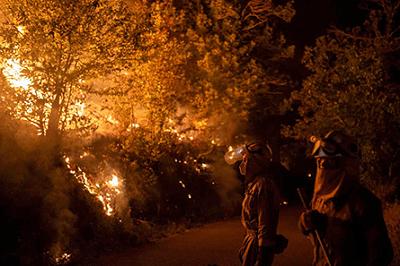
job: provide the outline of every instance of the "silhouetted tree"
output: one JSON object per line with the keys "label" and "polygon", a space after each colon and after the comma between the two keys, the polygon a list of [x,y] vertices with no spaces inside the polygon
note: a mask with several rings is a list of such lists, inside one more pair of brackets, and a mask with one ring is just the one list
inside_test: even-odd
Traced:
{"label": "silhouetted tree", "polygon": [[[300,118],[295,125],[287,128],[286,134],[299,138],[303,138],[313,134],[323,134],[332,129],[344,129],[353,135],[358,139],[366,176],[377,178],[399,175],[399,167],[398,163],[400,150],[400,112],[399,83],[397,77],[399,69],[399,56],[400,38],[398,30],[399,1],[366,1],[367,7],[370,12],[369,17],[364,24],[349,31],[332,28],[327,35],[318,38],[315,46],[307,48],[303,59],[306,66],[311,73],[304,81],[301,89],[293,93],[287,104],[289,108],[295,104],[299,104],[298,110]],[[398,173],[393,173],[396,168]]]}

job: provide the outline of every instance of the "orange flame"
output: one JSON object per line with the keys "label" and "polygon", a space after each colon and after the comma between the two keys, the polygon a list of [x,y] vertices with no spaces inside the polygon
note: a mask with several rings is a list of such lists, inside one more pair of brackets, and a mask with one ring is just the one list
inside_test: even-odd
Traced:
{"label": "orange flame", "polygon": [[[116,196],[122,192],[121,188],[122,184],[119,177],[114,173],[112,174],[110,179],[102,183],[98,182],[95,183],[88,178],[88,174],[82,169],[78,166],[73,166],[70,157],[64,155],[64,160],[69,171],[76,179],[88,192],[96,197],[102,205],[104,211],[107,216],[111,216],[115,214],[115,202]],[[84,153],[83,155],[87,156],[87,153]]]}

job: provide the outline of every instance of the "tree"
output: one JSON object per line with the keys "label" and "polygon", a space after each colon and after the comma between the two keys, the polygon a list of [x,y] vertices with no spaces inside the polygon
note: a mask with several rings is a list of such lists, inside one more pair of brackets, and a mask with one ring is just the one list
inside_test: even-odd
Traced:
{"label": "tree", "polygon": [[5,16],[0,27],[1,39],[0,55],[3,66],[3,73],[12,80],[26,81],[22,84],[14,83],[18,100],[19,109],[14,115],[29,121],[38,127],[40,133],[48,135],[57,135],[58,131],[70,126],[74,122],[78,125],[84,117],[78,112],[83,109],[88,86],[88,81],[111,73],[120,71],[128,64],[135,47],[138,43],[136,32],[140,31],[141,24],[122,1],[88,0],[61,1],[55,0],[41,1],[37,0],[29,1],[24,0],[12,1],[5,0],[2,9]]}
{"label": "tree", "polygon": [[[200,136],[205,139],[219,139],[221,144],[231,143],[234,136],[245,132],[249,111],[262,104],[267,113],[278,112],[276,94],[281,94],[278,87],[287,86],[289,79],[274,66],[292,55],[293,47],[285,46],[284,38],[275,29],[279,20],[288,21],[293,14],[292,5],[280,6],[271,4],[270,10],[265,10],[267,18],[256,26],[247,11],[242,13],[242,6],[238,1],[214,1],[185,1],[174,5],[172,1],[156,2],[150,5],[150,19],[147,24],[149,30],[143,38],[146,42],[147,48],[143,55],[145,59],[132,67],[123,80],[123,92],[127,106],[123,108],[126,115],[118,116],[132,119],[129,123],[124,123],[124,127],[136,122],[138,118],[146,116],[146,125],[156,126],[158,131],[171,130],[172,123],[188,136]],[[262,63],[255,50],[261,47],[269,52]]]}
{"label": "tree", "polygon": [[[202,192],[209,188],[215,188],[213,182],[222,186],[222,171],[209,173],[214,165],[222,170],[222,164],[215,159],[216,155],[232,143],[244,141],[250,110],[262,105],[266,113],[277,112],[277,105],[270,87],[287,84],[287,78],[271,65],[289,56],[292,48],[284,46],[284,38],[275,40],[274,36],[281,36],[273,31],[278,21],[272,20],[251,29],[244,29],[250,24],[242,22],[241,6],[239,2],[219,1],[148,1],[146,12],[146,31],[139,37],[142,41],[141,60],[135,61],[130,69],[114,78],[118,85],[108,92],[114,96],[109,105],[115,119],[114,129],[118,134],[123,154],[141,170],[141,180],[132,182],[144,187],[143,191],[158,191],[169,195],[182,192],[182,188],[177,177],[187,184],[187,178],[192,184],[203,183]],[[271,48],[268,59],[261,64],[253,51],[260,46]],[[162,201],[162,196],[159,204],[172,204],[173,200]],[[256,38],[261,31],[263,38]],[[196,199],[195,186],[192,190]],[[236,178],[232,176],[231,184]],[[153,201],[159,200],[154,196]]]}
{"label": "tree", "polygon": [[299,138],[303,138],[312,134],[323,134],[332,129],[343,129],[358,139],[366,176],[374,178],[381,177],[395,177],[393,170],[399,167],[397,163],[400,149],[400,126],[399,83],[396,77],[400,68],[399,61],[399,46],[398,23],[395,18],[399,13],[400,1],[371,1],[366,3],[370,12],[369,17],[364,24],[349,31],[345,31],[338,29],[331,29],[328,34],[317,39],[316,46],[307,48],[303,59],[306,66],[311,73],[304,81],[301,89],[293,93],[286,107],[292,107],[299,104],[298,110],[300,118],[295,125],[287,128],[286,134]]}
{"label": "tree", "polygon": [[[35,147],[30,150],[21,149],[20,168],[26,170],[17,174],[27,185],[32,197],[17,185],[20,198],[27,198],[26,205],[33,214],[18,212],[15,219],[21,223],[22,246],[18,246],[25,257],[32,259],[30,263],[22,261],[21,264],[39,264],[33,259],[53,259],[55,264],[62,263],[72,255],[68,253],[76,244],[75,226],[87,224],[102,224],[97,220],[84,219],[88,216],[95,219],[100,214],[101,208],[96,213],[81,215],[80,211],[93,203],[93,199],[84,195],[82,187],[72,176],[62,158],[59,148],[61,131],[68,129],[81,129],[90,122],[85,107],[88,94],[92,89],[93,80],[121,71],[128,66],[139,43],[137,35],[143,25],[138,18],[139,14],[131,12],[122,0],[65,0],[29,1],[25,0],[11,1],[4,0],[2,4],[3,16],[0,27],[0,60],[2,71],[10,86],[1,86],[1,106],[16,119],[26,120],[36,126],[41,135],[46,135],[46,138],[34,138],[26,133],[31,133],[30,128],[23,126],[20,131],[27,136],[25,141],[34,143]],[[23,247],[34,242],[39,242],[38,247],[34,249]],[[26,216],[32,224],[26,225]],[[37,229],[23,231],[24,227]],[[4,168],[16,170],[8,165]],[[75,204],[80,201],[79,207],[75,208]],[[17,153],[19,147],[13,147]],[[33,203],[35,208],[29,208]]]}

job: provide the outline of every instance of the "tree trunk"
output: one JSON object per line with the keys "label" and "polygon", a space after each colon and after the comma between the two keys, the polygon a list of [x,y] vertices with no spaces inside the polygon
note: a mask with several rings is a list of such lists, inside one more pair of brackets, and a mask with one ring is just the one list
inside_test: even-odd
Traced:
{"label": "tree trunk", "polygon": [[61,106],[60,102],[61,96],[61,91],[62,91],[60,87],[59,86],[56,90],[56,96],[52,104],[52,107],[49,118],[47,131],[46,133],[47,145],[51,154],[56,155],[58,154],[61,138],[60,140],[60,135],[59,126],[61,115]]}
{"label": "tree trunk", "polygon": [[59,131],[58,127],[61,114],[60,98],[60,94],[57,94],[52,104],[52,107],[51,112],[49,118],[47,133],[46,135],[51,136],[57,136],[59,132],[57,131]]}

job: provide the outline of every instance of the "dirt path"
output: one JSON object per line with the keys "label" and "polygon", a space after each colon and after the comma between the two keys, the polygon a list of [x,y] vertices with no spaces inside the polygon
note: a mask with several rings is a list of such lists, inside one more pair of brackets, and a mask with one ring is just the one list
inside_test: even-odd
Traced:
{"label": "dirt path", "polygon": [[[206,225],[202,227],[189,230],[184,233],[175,235],[147,245],[140,248],[134,248],[121,252],[108,255],[100,258],[91,265],[114,266],[204,266],[212,265],[223,266],[240,266],[237,255],[237,251],[241,244],[243,236],[243,231],[239,219],[219,222]],[[290,207],[282,210],[279,231],[289,239],[289,245],[286,251],[275,259],[274,266],[305,266],[311,265],[312,257],[311,245],[307,239],[302,236],[297,228],[297,221],[299,213],[298,208]]]}

